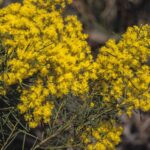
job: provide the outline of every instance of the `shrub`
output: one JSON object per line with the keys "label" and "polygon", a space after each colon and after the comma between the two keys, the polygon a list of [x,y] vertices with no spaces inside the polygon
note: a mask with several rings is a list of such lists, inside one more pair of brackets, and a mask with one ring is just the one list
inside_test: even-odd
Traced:
{"label": "shrub", "polygon": [[109,40],[104,47],[101,48],[98,56],[96,61],[98,65],[97,71],[99,80],[98,82],[100,86],[100,92],[105,102],[114,104],[121,112],[124,111],[131,115],[132,109],[140,109],[144,111],[150,110],[150,105],[149,101],[150,97],[149,91],[150,93],[150,67],[148,63],[148,60],[150,56],[150,26],[148,25],[139,27],[135,26],[133,27],[129,27],[126,33],[123,35],[121,40],[117,43],[113,40]]}
{"label": "shrub", "polygon": [[[78,147],[82,149],[95,150],[113,150],[120,141],[120,136],[123,130],[120,117],[124,114],[131,116],[133,110],[150,111],[150,105],[149,101],[150,97],[150,68],[148,61],[150,54],[150,25],[129,27],[127,31],[118,42],[111,39],[100,50],[96,60],[93,59],[90,48],[86,40],[88,36],[82,32],[82,26],[76,16],[69,15],[65,17],[64,12],[65,4],[71,4],[71,0],[56,0],[52,1],[38,0],[24,0],[23,3],[14,3],[0,10],[0,38],[1,42],[0,49],[0,98],[4,97],[7,98],[7,103],[10,103],[11,96],[13,96],[13,102],[18,102],[17,107],[19,113],[23,115],[30,128],[43,127],[45,139],[37,144],[34,148],[39,148],[43,146],[46,148],[52,146],[64,144],[63,148],[70,147]],[[47,147],[46,142],[50,143]]]}

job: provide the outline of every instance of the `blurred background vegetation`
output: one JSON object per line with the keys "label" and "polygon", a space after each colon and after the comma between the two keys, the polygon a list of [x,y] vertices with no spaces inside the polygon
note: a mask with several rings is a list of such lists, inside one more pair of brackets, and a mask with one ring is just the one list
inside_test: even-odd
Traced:
{"label": "blurred background vegetation", "polygon": [[[111,38],[118,40],[123,32],[125,32],[128,26],[138,25],[145,24],[150,24],[150,0],[73,0],[73,4],[66,9],[65,14],[73,14],[77,15],[80,21],[82,22],[84,31],[89,35],[88,41],[92,49],[94,55],[102,45],[104,45],[107,40]],[[118,150],[146,150],[150,149],[150,128],[149,130],[150,124],[150,113],[143,114],[145,113],[140,114],[136,114],[129,120],[126,118],[122,118],[124,125],[125,129],[122,138],[123,140],[121,144],[119,145]],[[0,9],[8,5],[13,2],[21,2],[21,0],[0,0]],[[11,126],[11,122],[8,127],[11,128],[12,135],[17,125],[22,126],[18,119],[19,118],[14,118],[17,122],[16,126]],[[6,119],[15,117],[13,115],[15,110],[11,107],[12,111],[10,114],[6,115]],[[20,131],[19,133],[22,138],[25,138],[23,133]],[[36,138],[31,135],[27,135],[31,138],[37,139]],[[28,145],[30,145],[31,139],[28,140]],[[40,133],[40,128],[39,131],[35,131]],[[5,111],[1,109],[0,111]],[[12,138],[10,134],[10,139]],[[24,126],[21,128],[25,128]]]}

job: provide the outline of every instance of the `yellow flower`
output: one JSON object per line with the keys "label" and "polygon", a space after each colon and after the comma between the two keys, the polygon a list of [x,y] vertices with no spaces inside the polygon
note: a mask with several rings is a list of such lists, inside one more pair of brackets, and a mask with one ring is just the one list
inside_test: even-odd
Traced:
{"label": "yellow flower", "polygon": [[93,102],[92,103],[91,101],[90,106],[92,109],[95,105],[95,103]]}

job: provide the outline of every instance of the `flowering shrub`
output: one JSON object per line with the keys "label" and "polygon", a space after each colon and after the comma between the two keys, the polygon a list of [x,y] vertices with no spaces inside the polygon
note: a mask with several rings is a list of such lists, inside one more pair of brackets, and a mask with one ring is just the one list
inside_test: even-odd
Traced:
{"label": "flowering shrub", "polygon": [[[55,0],[51,1],[39,0],[24,0],[22,4],[16,3],[10,5],[0,10],[0,96],[9,97],[13,90],[19,98],[19,103],[17,107],[19,111],[24,117],[30,128],[35,128],[44,124],[50,124],[52,132],[45,131],[45,135],[53,134],[51,137],[58,139],[60,138],[60,130],[65,132],[61,139],[66,138],[63,142],[56,142],[57,144],[68,143],[70,142],[84,149],[93,150],[113,150],[117,144],[121,141],[120,137],[122,129],[119,117],[124,113],[131,115],[133,110],[137,110],[150,111],[150,105],[149,101],[150,97],[150,68],[148,61],[150,54],[150,26],[146,25],[139,27],[135,26],[128,29],[119,42],[115,42],[115,40],[109,40],[104,47],[101,48],[95,62],[92,56],[90,48],[86,40],[88,36],[82,32],[82,26],[77,17],[71,15],[67,16],[63,15],[66,4],[70,4],[72,0]],[[46,143],[47,139],[37,145],[35,149]],[[66,131],[71,136],[65,136]],[[71,133],[74,129],[76,136]],[[80,142],[80,146],[76,141]],[[56,130],[56,133],[52,133]]]}
{"label": "flowering shrub", "polygon": [[111,103],[116,105],[116,109],[120,110],[120,114],[123,110],[130,115],[133,109],[140,109],[144,111],[150,110],[150,102],[149,104],[150,97],[150,93],[149,95],[150,89],[150,67],[148,63],[148,60],[150,56],[150,28],[149,24],[144,26],[138,27],[136,26],[128,28],[127,32],[123,35],[121,40],[117,43],[113,40],[109,40],[106,44],[106,46],[102,47],[96,61],[98,65],[97,71],[99,80],[98,82],[100,86],[100,92],[103,98],[103,101],[107,103]]}
{"label": "flowering shrub", "polygon": [[[55,2],[47,1],[47,4],[43,1],[25,0],[22,5],[18,3],[12,4],[5,8],[0,10],[0,34],[3,45],[5,48],[5,55],[8,56],[4,58],[2,63],[6,62],[5,65],[5,70],[1,73],[0,78],[1,82],[4,82],[6,91],[12,85],[19,84],[18,89],[21,95],[20,98],[21,103],[18,105],[18,109],[25,116],[25,120],[29,122],[30,127],[36,127],[42,119],[46,124],[48,121],[54,106],[49,96],[53,95],[57,97],[62,97],[70,92],[75,95],[79,95],[88,91],[88,81],[90,77],[92,57],[90,53],[90,49],[86,41],[87,35],[82,34],[82,26],[75,16],[62,17],[62,11],[59,10],[65,6],[65,1],[53,1]],[[59,4],[60,9],[55,9],[56,4]],[[21,86],[25,83],[29,86]],[[4,93],[4,89],[2,89],[0,93]],[[28,84],[24,81],[28,79]],[[66,1],[66,2],[70,3],[70,1]]]}
{"label": "flowering shrub", "polygon": [[[115,110],[114,115],[119,116],[126,113],[131,116],[133,110],[137,110],[148,111],[150,110],[150,102],[149,104],[150,96],[150,67],[148,63],[148,59],[150,58],[150,26],[148,25],[139,27],[135,26],[133,27],[129,27],[126,33],[124,33],[121,40],[117,43],[112,39],[107,42],[105,46],[101,48],[98,55],[96,60],[97,66],[97,79],[94,83],[96,96],[98,92],[98,97],[101,97],[101,104],[98,106],[95,106],[100,108],[100,107],[109,108]],[[95,128],[91,127],[86,129],[81,136],[87,150],[105,150],[109,149],[110,150],[114,150],[116,145],[120,142],[120,136],[122,132],[122,129],[117,120],[118,127],[117,128],[114,118],[112,121],[111,117],[113,118],[115,117],[111,116],[105,121],[101,120],[99,125]],[[95,108],[94,103],[97,103],[97,100],[93,99],[94,101],[91,106]]]}

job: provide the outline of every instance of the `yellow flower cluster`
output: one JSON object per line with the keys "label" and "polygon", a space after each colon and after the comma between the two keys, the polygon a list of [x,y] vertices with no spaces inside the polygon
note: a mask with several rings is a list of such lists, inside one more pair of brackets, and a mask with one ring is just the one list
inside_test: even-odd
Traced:
{"label": "yellow flower cluster", "polygon": [[115,145],[119,144],[120,140],[120,136],[122,132],[122,128],[120,126],[116,126],[116,124],[114,120],[109,120],[111,121],[102,121],[99,126],[98,128],[87,128],[85,132],[82,134],[81,139],[82,139],[84,144],[85,144],[87,150],[113,150],[115,149]]}
{"label": "yellow flower cluster", "polygon": [[[35,128],[43,119],[43,123],[48,123],[50,119],[51,114],[52,116],[52,111],[54,106],[52,102],[50,100],[49,95],[49,91],[45,86],[44,88],[43,81],[41,79],[37,79],[37,81],[35,81],[34,85],[30,86],[31,87],[22,91],[21,100],[22,103],[18,105],[18,108],[22,114],[26,114],[24,116],[25,120],[29,122],[29,126],[32,128]],[[30,110],[30,114],[29,112]]]}
{"label": "yellow flower cluster", "polygon": [[150,67],[148,64],[148,60],[150,56],[150,25],[145,25],[140,27],[135,26],[133,27],[129,27],[127,31],[123,36],[121,40],[117,43],[113,40],[109,40],[104,47],[101,48],[98,56],[96,61],[98,66],[97,71],[98,76],[98,80],[100,87],[100,93],[102,96],[105,103],[111,104],[115,104],[119,110],[122,106],[129,115],[130,115],[133,109],[141,109],[144,111],[150,110]]}
{"label": "yellow flower cluster", "polygon": [[[80,95],[85,93],[89,90],[88,83],[88,79],[95,77],[94,72],[92,75],[92,61],[93,61],[89,46],[86,41],[87,35],[82,33],[82,24],[78,21],[76,16],[72,16],[62,17],[62,11],[52,8],[59,4],[63,8],[66,3],[70,3],[72,1],[58,0],[49,1],[39,0],[24,0],[23,4],[17,3],[12,4],[0,10],[0,37],[5,48],[5,55],[3,55],[5,64],[5,70],[0,75],[0,81],[4,82],[6,89],[15,84],[23,86],[19,91],[21,94],[21,102],[18,107],[21,113],[25,115],[25,119],[29,122],[31,127],[37,126],[42,119],[46,123],[49,119],[54,104],[49,99],[49,94],[57,97],[61,97],[71,92],[74,95]],[[29,86],[24,86],[25,83]]]}

